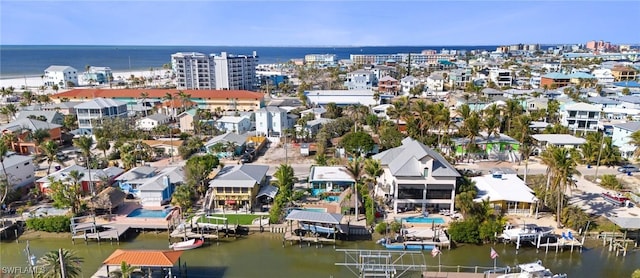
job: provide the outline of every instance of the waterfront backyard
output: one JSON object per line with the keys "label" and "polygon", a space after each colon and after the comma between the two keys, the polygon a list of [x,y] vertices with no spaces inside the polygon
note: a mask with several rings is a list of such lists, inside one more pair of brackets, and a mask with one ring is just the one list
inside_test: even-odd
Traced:
{"label": "waterfront backyard", "polygon": [[[263,233],[254,233],[246,237],[224,239],[219,245],[211,244],[198,249],[185,251],[181,257],[182,262],[187,264],[189,277],[352,277],[356,277],[344,267],[335,266],[335,262],[344,261],[344,256],[331,247],[317,248],[313,245],[300,247],[287,245],[283,248],[281,234]],[[537,252],[532,248],[524,248],[516,255],[514,245],[497,244],[489,246],[463,245],[451,250],[442,250],[441,261],[444,270],[456,271],[457,266],[469,266],[492,267],[493,263],[489,255],[491,246],[500,254],[496,265],[501,266],[539,261],[556,273],[566,273],[571,277],[629,277],[633,271],[640,263],[640,252],[632,251],[626,257],[616,256],[602,247],[602,241],[588,241],[584,252]],[[82,265],[82,277],[89,277],[102,265],[102,261],[117,249],[130,249],[167,250],[167,233],[146,232],[124,240],[119,245],[104,243],[72,244],[70,239],[35,239],[30,241],[31,252],[40,258],[46,252],[63,248],[74,250],[84,261]],[[23,240],[18,243],[11,241],[1,242],[0,265],[4,267],[26,267],[27,261],[24,249],[27,243]],[[383,249],[371,241],[338,241],[337,248],[352,249]],[[427,269],[432,271],[437,269],[438,259],[431,256],[429,251],[425,251],[424,256]],[[407,277],[420,277],[420,273],[415,273]],[[467,272],[472,269],[460,269]]]}

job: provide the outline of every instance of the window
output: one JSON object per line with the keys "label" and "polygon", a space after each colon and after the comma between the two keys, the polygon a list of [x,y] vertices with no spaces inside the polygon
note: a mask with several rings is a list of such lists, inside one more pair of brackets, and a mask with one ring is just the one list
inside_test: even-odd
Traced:
{"label": "window", "polygon": [[24,165],[25,166],[29,165],[31,163],[29,162],[25,162]]}
{"label": "window", "polygon": [[427,178],[429,175],[429,168],[427,168],[425,167],[423,171],[423,177]]}

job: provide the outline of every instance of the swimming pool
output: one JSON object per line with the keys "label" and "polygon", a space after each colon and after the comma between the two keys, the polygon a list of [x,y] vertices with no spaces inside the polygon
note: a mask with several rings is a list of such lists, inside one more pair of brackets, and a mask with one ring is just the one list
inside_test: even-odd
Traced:
{"label": "swimming pool", "polygon": [[300,210],[316,212],[323,212],[323,213],[327,212],[327,209],[325,208],[293,208],[288,211],[289,214],[291,211],[292,210]]}
{"label": "swimming pool", "polygon": [[412,217],[402,218],[403,221],[407,223],[416,223],[441,224],[445,224],[445,222],[443,218],[437,217],[430,217],[419,216],[415,217]]}
{"label": "swimming pool", "polygon": [[339,200],[339,196],[327,196],[325,199],[325,201],[330,202],[338,202]]}
{"label": "swimming pool", "polygon": [[127,215],[127,217],[142,218],[164,218],[168,215],[171,210],[172,209],[156,210],[148,210],[140,208],[138,208],[133,211]]}

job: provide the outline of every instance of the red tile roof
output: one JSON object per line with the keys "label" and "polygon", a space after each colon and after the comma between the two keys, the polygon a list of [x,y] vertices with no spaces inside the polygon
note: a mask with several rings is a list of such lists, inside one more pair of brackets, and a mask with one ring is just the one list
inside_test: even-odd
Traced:
{"label": "red tile roof", "polygon": [[181,92],[191,96],[192,99],[226,99],[230,98],[237,99],[262,99],[265,94],[244,90],[187,90],[165,89],[74,89],[72,90],[52,95],[51,98],[61,99],[62,98],[67,98],[71,99],[76,98],[81,98],[89,99],[101,97],[104,98],[141,98],[141,93],[146,93],[148,94],[147,98],[164,98],[167,93],[171,93],[176,99],[178,97],[178,93]]}
{"label": "red tile roof", "polygon": [[164,251],[142,250],[127,250],[117,249],[102,263],[106,265],[121,265],[122,261],[124,261],[128,264],[134,266],[164,267],[173,267],[183,252],[184,251]]}

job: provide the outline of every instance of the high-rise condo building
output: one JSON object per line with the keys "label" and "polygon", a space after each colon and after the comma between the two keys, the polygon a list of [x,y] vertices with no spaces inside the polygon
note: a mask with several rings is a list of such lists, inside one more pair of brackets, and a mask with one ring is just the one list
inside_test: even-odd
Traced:
{"label": "high-rise condo building", "polygon": [[219,56],[215,54],[209,54],[180,52],[171,55],[172,67],[176,75],[178,89],[237,90],[254,90],[257,84],[256,71],[256,67],[258,63],[258,56],[254,50],[252,56],[242,55],[234,55],[223,52]]}

